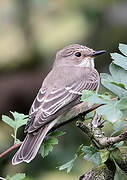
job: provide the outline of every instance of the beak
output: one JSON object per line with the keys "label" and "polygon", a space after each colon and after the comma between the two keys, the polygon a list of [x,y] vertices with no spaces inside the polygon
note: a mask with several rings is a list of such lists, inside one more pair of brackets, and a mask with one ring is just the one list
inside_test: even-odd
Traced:
{"label": "beak", "polygon": [[105,50],[101,50],[99,51],[95,51],[90,55],[94,57],[95,57],[104,53],[106,53],[106,51]]}

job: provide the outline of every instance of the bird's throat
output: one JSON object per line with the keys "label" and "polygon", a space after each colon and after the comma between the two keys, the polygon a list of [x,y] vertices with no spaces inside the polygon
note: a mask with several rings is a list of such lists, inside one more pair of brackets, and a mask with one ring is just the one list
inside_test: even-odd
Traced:
{"label": "bird's throat", "polygon": [[85,67],[94,68],[94,58],[84,58],[84,60],[77,66],[81,67]]}

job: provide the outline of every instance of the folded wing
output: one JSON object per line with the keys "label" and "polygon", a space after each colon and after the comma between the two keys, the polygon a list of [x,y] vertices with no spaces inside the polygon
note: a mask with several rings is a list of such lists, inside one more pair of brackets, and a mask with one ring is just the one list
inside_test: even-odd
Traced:
{"label": "folded wing", "polygon": [[54,117],[57,117],[57,112],[61,109],[66,106],[71,102],[75,100],[80,97],[80,91],[81,93],[83,89],[92,90],[92,91],[97,89],[99,82],[98,78],[96,77],[99,75],[94,72],[95,73],[91,74],[90,78],[87,80],[81,78],[81,80],[77,82],[75,82],[69,86],[65,87],[56,87],[51,90],[50,93],[46,93],[46,87],[42,87],[39,92],[36,98],[33,103],[32,107],[31,107],[29,115],[30,117],[25,129],[25,131],[32,132],[36,131],[39,128],[43,126],[52,120],[53,120],[52,117],[55,113],[56,116]]}

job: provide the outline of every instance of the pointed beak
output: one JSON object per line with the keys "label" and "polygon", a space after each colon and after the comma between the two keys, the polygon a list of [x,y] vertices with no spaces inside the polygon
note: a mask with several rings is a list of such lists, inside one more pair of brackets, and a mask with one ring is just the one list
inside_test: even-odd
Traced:
{"label": "pointed beak", "polygon": [[101,50],[99,51],[95,51],[90,55],[94,57],[95,57],[104,53],[106,53],[106,51],[105,50]]}

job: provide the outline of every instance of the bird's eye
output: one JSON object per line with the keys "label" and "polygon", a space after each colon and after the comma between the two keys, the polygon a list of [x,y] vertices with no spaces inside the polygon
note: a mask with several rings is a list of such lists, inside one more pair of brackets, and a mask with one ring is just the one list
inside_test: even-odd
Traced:
{"label": "bird's eye", "polygon": [[81,55],[81,53],[80,52],[76,52],[75,55],[75,56],[80,57]]}

